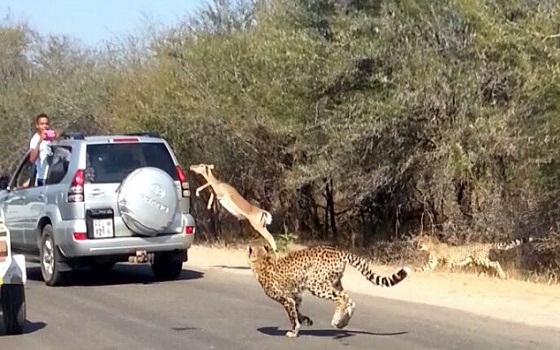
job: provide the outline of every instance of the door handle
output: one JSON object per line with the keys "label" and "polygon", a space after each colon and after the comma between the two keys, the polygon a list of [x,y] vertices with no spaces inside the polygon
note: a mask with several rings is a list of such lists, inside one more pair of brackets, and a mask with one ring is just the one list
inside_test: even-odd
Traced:
{"label": "door handle", "polygon": [[44,194],[41,194],[37,196],[37,200],[41,201],[45,201],[46,198]]}
{"label": "door handle", "polygon": [[99,196],[104,194],[105,193],[104,190],[103,190],[99,188],[94,188],[96,189],[92,189],[90,193],[91,196]]}

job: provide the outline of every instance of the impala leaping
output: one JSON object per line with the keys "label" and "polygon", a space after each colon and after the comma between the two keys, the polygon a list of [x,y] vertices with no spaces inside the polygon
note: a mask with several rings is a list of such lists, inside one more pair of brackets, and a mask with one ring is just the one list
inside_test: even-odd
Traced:
{"label": "impala leaping", "polygon": [[206,208],[210,210],[214,197],[214,192],[217,199],[226,210],[240,220],[248,220],[251,225],[271,246],[275,253],[277,253],[277,248],[276,243],[273,237],[268,231],[266,227],[272,222],[272,215],[267,211],[253,205],[247,201],[244,197],[240,195],[236,189],[227,183],[220,181],[213,175],[211,170],[215,168],[213,164],[200,164],[190,166],[190,170],[202,176],[206,179],[207,183],[197,188],[195,194],[198,198],[200,191],[209,186],[213,189]]}

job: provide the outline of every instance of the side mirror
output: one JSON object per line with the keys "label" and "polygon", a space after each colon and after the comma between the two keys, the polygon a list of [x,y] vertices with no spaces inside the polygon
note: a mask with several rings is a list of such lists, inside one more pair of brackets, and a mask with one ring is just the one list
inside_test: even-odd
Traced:
{"label": "side mirror", "polygon": [[9,190],[9,179],[10,178],[2,176],[4,177],[0,177],[0,190]]}

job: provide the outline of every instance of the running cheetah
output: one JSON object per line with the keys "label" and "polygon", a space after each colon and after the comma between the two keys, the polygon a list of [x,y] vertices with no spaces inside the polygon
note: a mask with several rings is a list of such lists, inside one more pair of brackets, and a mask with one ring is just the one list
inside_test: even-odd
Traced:
{"label": "running cheetah", "polygon": [[432,270],[441,262],[448,267],[463,267],[472,264],[486,268],[494,269],[497,273],[500,279],[505,279],[506,275],[498,261],[491,260],[490,253],[493,250],[507,250],[515,248],[525,243],[534,241],[531,237],[527,238],[513,240],[508,242],[494,243],[476,243],[459,246],[450,246],[444,243],[440,243],[435,237],[423,236],[418,239],[418,249],[422,251],[429,251],[429,262],[420,268],[415,269],[415,271],[427,271]]}
{"label": "running cheetah", "polygon": [[344,290],[341,281],[347,262],[358,270],[370,281],[376,285],[390,287],[396,285],[407,277],[411,271],[408,267],[404,267],[391,276],[385,277],[377,275],[369,266],[370,261],[366,259],[333,247],[323,246],[318,246],[293,252],[284,257],[276,259],[269,255],[269,247],[249,247],[248,261],[253,273],[267,296],[281,304],[288,314],[292,329],[286,332],[287,337],[297,337],[301,323],[311,326],[313,322],[309,317],[300,313],[300,306],[302,302],[302,293],[307,289],[313,296],[334,301],[336,308],[331,323],[334,327],[343,328],[348,324],[355,309],[355,304]]}

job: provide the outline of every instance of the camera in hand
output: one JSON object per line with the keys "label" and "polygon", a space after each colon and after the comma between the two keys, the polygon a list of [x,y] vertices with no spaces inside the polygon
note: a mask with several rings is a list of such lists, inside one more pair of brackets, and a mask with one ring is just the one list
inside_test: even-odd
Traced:
{"label": "camera in hand", "polygon": [[50,130],[50,129],[45,131],[45,140],[49,141],[54,139],[55,135],[55,134],[54,130]]}

